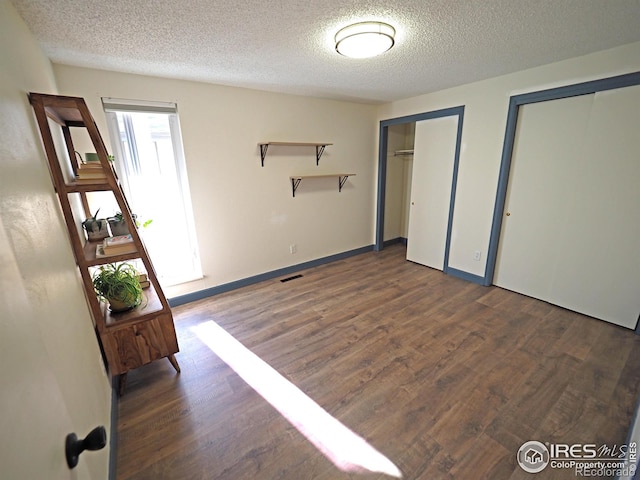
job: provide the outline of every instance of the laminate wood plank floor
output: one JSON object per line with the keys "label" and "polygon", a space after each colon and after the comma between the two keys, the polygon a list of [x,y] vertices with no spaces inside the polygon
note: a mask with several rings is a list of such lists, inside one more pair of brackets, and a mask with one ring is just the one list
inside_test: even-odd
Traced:
{"label": "laminate wood plank floor", "polygon": [[407,479],[574,479],[575,471],[548,468],[535,475],[525,473],[516,462],[517,451],[525,441],[624,445],[640,389],[640,338],[631,331],[495,287],[483,287],[404,260],[405,248],[398,244],[377,252],[370,252],[300,272],[304,276],[284,283],[277,278],[173,309],[181,352],[176,355],[183,372],[177,375],[169,363],[161,361],[130,372],[126,390],[119,402],[117,479],[293,479],[392,478],[384,474],[343,472],[201,341],[196,328],[212,320],[291,382],[328,412],[392,461]]}

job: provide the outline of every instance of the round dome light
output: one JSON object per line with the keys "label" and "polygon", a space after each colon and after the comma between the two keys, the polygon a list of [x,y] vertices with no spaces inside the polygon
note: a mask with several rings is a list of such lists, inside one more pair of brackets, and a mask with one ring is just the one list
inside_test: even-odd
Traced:
{"label": "round dome light", "polygon": [[336,50],[341,55],[352,58],[366,58],[375,56],[383,53],[390,49],[394,44],[395,30],[392,26],[382,22],[371,21],[357,23],[343,28],[335,34]]}

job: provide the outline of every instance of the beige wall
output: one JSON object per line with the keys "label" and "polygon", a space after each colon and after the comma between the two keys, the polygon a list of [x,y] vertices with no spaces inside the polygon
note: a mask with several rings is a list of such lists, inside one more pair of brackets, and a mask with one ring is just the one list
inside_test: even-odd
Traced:
{"label": "beige wall", "polygon": [[109,448],[82,455],[78,469],[70,474],[64,455],[64,441],[67,434],[74,431],[82,437],[97,425],[105,425],[109,435],[111,392],[109,381],[103,369],[99,350],[57,200],[51,182],[39,135],[27,97],[29,91],[55,93],[56,87],[50,63],[43,55],[30,32],[12,6],[5,0],[0,0],[0,332],[0,432],[0,477],[8,479],[103,479],[107,477]]}
{"label": "beige wall", "polygon": [[[61,93],[85,98],[110,149],[100,97],[177,102],[204,277],[204,279],[165,290],[168,296],[192,292],[372,244],[374,236],[376,165],[375,123],[375,106],[263,92],[246,89],[54,65],[54,70]],[[270,147],[263,169],[260,165],[259,141],[333,142],[327,149],[316,168],[314,148]],[[292,199],[289,175],[335,173],[355,173],[338,194],[337,179],[304,180]],[[290,244],[297,244],[297,254],[290,254]]]}
{"label": "beige wall", "polygon": [[[508,103],[512,95],[631,72],[640,68],[640,42],[603,52],[376,107],[213,85],[115,73],[57,65],[53,69],[63,94],[85,96],[106,138],[106,130],[100,102],[102,96],[178,102],[205,279],[167,290],[169,296],[201,290],[291,265],[372,244],[375,225],[375,194],[378,121],[455,106],[465,105],[465,114],[449,266],[477,276],[484,276]],[[401,169],[398,163],[389,167],[391,186],[387,193],[387,218],[384,239],[406,236],[406,192],[408,164]],[[263,169],[259,165],[258,142],[263,140],[332,142],[317,169],[311,152],[270,149]],[[335,193],[330,181],[313,183],[305,180],[296,199],[291,198],[288,176],[292,174],[334,172],[356,173],[341,194]],[[296,243],[299,253],[291,255],[288,247]],[[474,251],[481,251],[481,261],[473,260]]]}
{"label": "beige wall", "polygon": [[[474,275],[484,276],[504,136],[509,98],[514,95],[628,73],[640,70],[640,42],[617,48],[463,86],[391,103],[380,107],[377,120],[384,120],[456,106],[465,105],[465,110],[456,199],[449,262],[449,266]],[[482,252],[481,262],[473,260],[472,255],[475,250]]]}

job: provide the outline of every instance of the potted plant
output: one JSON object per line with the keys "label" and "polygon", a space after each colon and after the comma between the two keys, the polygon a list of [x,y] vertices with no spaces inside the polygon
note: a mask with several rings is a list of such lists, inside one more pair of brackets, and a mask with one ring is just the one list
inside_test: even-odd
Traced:
{"label": "potted plant", "polygon": [[[94,152],[91,152],[85,153],[85,159],[83,162],[81,156],[78,151],[74,152],[77,154],[82,164],[83,163],[93,163],[100,162],[100,160],[98,154]],[[115,158],[113,155],[107,155],[108,161],[110,162],[114,162]]]}
{"label": "potted plant", "polygon": [[82,222],[82,227],[86,230],[89,241],[93,241],[103,239],[109,236],[107,225],[108,225],[106,219],[98,219],[97,216],[100,209],[98,209],[94,215],[88,218]]}
{"label": "potted plant", "polygon": [[119,264],[108,264],[101,266],[94,274],[92,279],[94,288],[96,293],[100,299],[108,301],[112,312],[121,312],[129,310],[141,304],[143,295],[138,273],[134,266],[128,263],[121,263]]}
{"label": "potted plant", "polygon": [[[112,236],[126,235],[130,233],[128,226],[121,212],[117,212],[113,217],[108,217],[107,220],[109,224],[111,230]],[[132,213],[132,217],[135,223],[136,221],[136,215]]]}
{"label": "potted plant", "polygon": [[[125,221],[121,212],[117,212],[114,216],[107,219],[113,236],[126,235],[130,233],[126,221]],[[137,215],[132,213],[132,217],[136,227],[141,227],[146,228],[153,220],[148,220],[141,224],[137,219]]]}

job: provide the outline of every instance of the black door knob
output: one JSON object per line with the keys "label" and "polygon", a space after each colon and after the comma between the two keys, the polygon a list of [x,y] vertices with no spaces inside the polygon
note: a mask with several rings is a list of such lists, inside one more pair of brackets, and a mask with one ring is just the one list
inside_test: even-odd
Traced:
{"label": "black door knob", "polygon": [[70,469],[73,469],[78,463],[79,455],[85,450],[101,450],[106,444],[106,431],[104,426],[98,426],[91,431],[84,439],[79,440],[74,432],[67,435],[65,445],[65,451],[67,463]]}

